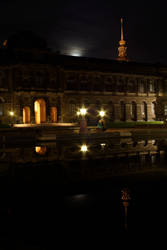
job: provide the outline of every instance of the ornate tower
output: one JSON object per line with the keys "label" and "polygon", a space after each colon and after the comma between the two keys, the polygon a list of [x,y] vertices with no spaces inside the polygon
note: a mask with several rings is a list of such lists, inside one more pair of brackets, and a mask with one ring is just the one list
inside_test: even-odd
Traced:
{"label": "ornate tower", "polygon": [[124,40],[123,33],[123,18],[121,18],[121,41],[120,39],[119,44],[120,46],[118,48],[118,56],[117,60],[124,61],[128,61],[127,56],[127,52],[126,54],[127,47],[124,45],[126,45],[126,41]]}

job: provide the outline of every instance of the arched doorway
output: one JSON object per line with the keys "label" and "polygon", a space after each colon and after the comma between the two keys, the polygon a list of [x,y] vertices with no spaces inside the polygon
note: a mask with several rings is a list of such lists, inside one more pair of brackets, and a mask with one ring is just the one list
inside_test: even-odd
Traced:
{"label": "arched doorway", "polygon": [[38,124],[46,122],[46,104],[44,99],[39,99],[34,102],[35,120],[35,123]]}
{"label": "arched doorway", "polygon": [[52,123],[56,123],[57,121],[57,107],[51,107],[50,109],[51,121]]}
{"label": "arched doorway", "polygon": [[23,123],[30,123],[30,107],[27,106],[23,108]]}

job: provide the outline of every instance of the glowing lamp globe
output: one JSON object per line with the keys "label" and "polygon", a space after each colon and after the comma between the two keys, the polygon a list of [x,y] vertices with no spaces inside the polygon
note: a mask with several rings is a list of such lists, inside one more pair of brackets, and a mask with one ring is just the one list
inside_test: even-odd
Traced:
{"label": "glowing lamp globe", "polygon": [[99,112],[100,116],[103,117],[105,116],[105,110],[104,112],[103,110]]}
{"label": "glowing lamp globe", "polygon": [[81,108],[83,109],[80,109],[80,113],[82,116],[86,115],[86,111],[87,112],[85,108]]}
{"label": "glowing lamp globe", "polygon": [[82,145],[81,148],[81,150],[83,153],[88,151],[88,149],[86,145]]}
{"label": "glowing lamp globe", "polygon": [[12,111],[9,112],[10,116],[14,116],[14,112]]}

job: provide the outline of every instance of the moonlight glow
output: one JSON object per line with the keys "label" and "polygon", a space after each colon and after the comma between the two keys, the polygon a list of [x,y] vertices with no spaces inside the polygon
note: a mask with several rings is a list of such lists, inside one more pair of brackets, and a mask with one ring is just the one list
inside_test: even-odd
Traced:
{"label": "moonlight glow", "polygon": [[71,56],[79,57],[82,56],[81,50],[77,49],[73,49],[75,50],[71,50],[70,53]]}

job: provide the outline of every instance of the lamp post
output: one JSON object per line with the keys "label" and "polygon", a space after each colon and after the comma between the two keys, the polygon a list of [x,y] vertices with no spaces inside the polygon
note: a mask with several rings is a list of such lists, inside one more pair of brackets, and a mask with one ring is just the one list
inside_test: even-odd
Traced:
{"label": "lamp post", "polygon": [[106,111],[103,110],[99,111],[100,120],[98,121],[97,128],[101,130],[99,131],[104,130],[104,124],[103,117],[105,116],[105,112]]}
{"label": "lamp post", "polygon": [[81,134],[85,134],[88,133],[87,124],[87,120],[86,122],[85,116],[87,112],[87,111],[83,106],[77,113],[78,116],[81,116],[80,123],[80,132]]}

